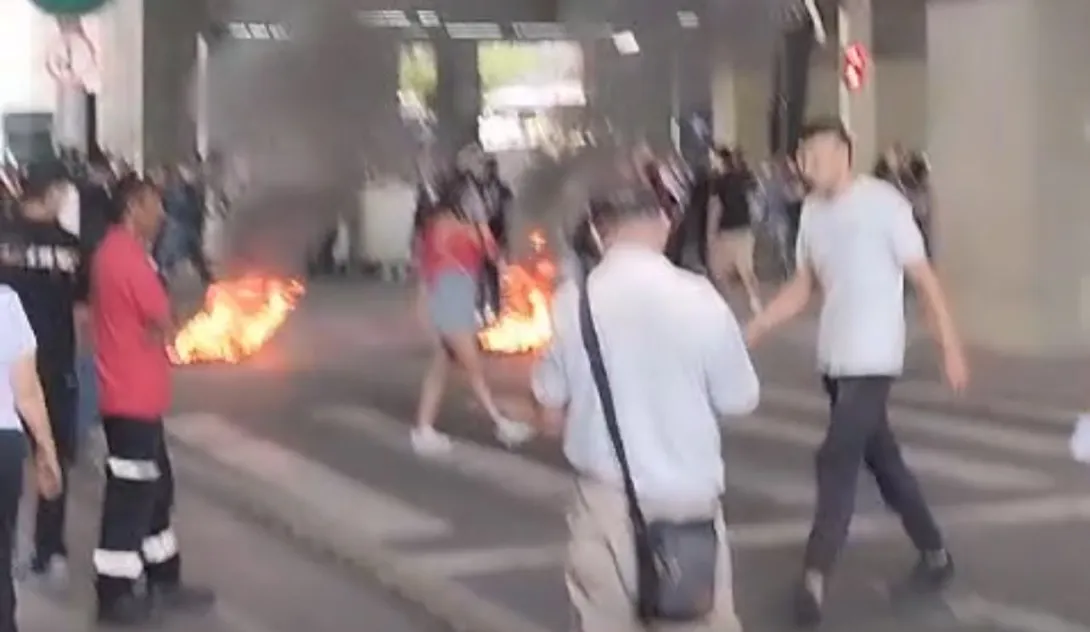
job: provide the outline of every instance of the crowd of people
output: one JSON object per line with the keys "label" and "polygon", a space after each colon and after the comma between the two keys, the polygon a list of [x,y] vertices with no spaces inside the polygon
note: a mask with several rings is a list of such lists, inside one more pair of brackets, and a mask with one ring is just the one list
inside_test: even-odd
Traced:
{"label": "crowd of people", "polygon": [[[193,199],[196,186],[180,169],[173,178],[145,177],[102,156],[84,161],[67,152],[59,159],[4,172],[4,215],[0,222],[0,310],[0,449],[6,454],[0,475],[0,632],[16,631],[12,570],[24,567],[31,578],[54,586],[68,583],[68,552],[65,535],[68,477],[90,429],[101,424],[107,444],[106,487],[99,544],[94,553],[99,622],[127,625],[146,623],[161,609],[206,608],[213,598],[208,591],[182,584],[177,544],[170,522],[174,488],[160,420],[170,405],[170,368],[165,346],[172,327],[165,277],[179,258],[190,257],[201,272],[194,232],[200,230]],[[33,545],[29,560],[14,560],[15,523],[22,491],[22,457],[26,449],[25,431],[29,431],[38,489]],[[174,243],[173,229],[182,232],[182,247]]]}
{"label": "crowd of people", "polygon": [[[920,558],[902,587],[914,591],[940,591],[955,571],[943,538],[890,429],[886,409],[891,384],[902,371],[905,345],[904,279],[910,280],[933,324],[948,382],[957,391],[969,380],[965,357],[942,289],[929,264],[924,236],[930,211],[925,163],[889,155],[876,176],[853,174],[851,139],[839,122],[824,121],[807,128],[797,160],[777,160],[752,171],[741,151],[717,147],[707,164],[690,169],[678,160],[605,148],[587,187],[586,211],[572,238],[577,264],[554,293],[551,343],[536,361],[530,384],[535,406],[533,419],[514,419],[491,395],[476,334],[498,313],[513,194],[493,160],[474,147],[461,152],[449,167],[422,179],[413,236],[419,318],[434,335],[434,355],[424,376],[411,443],[422,457],[449,452],[452,441],[436,428],[443,391],[453,369],[464,371],[500,442],[512,449],[538,436],[558,438],[576,477],[576,496],[569,510],[571,545],[566,584],[582,630],[647,630],[660,621],[693,623],[694,629],[739,630],[720,498],[725,489],[718,417],[747,414],[757,405],[761,388],[748,351],[821,295],[817,366],[830,402],[830,425],[816,459],[817,507],[798,578],[794,608],[800,624],[820,622],[831,575],[851,524],[858,470],[870,470],[888,506],[899,514]],[[187,259],[205,283],[213,279],[201,243],[206,212],[198,169],[151,170],[145,178],[103,160],[67,161],[4,174],[4,215],[0,233],[0,541],[0,632],[14,632],[14,536],[28,432],[39,493],[30,573],[44,581],[68,581],[64,533],[67,475],[80,450],[81,431],[100,421],[107,441],[106,486],[99,543],[93,555],[100,622],[143,625],[164,609],[204,609],[215,599],[210,591],[182,583],[178,542],[171,527],[173,480],[161,422],[170,405],[170,366],[165,350],[172,328],[166,275]],[[789,278],[771,301],[764,303],[753,258],[757,231],[773,233]],[[746,295],[750,319],[743,328],[726,300],[736,279]]]}
{"label": "crowd of people", "polygon": [[[719,417],[748,414],[759,402],[760,385],[748,352],[819,296],[822,303],[817,348],[818,370],[830,403],[830,423],[816,460],[817,503],[811,532],[798,573],[793,608],[799,625],[819,624],[827,600],[829,582],[850,529],[860,468],[873,474],[885,503],[899,515],[920,557],[895,594],[940,592],[954,575],[953,558],[891,430],[886,409],[891,386],[903,369],[906,335],[904,303],[906,278],[920,297],[940,347],[944,374],[952,390],[963,390],[969,377],[965,356],[942,289],[929,263],[922,228],[927,214],[905,196],[927,181],[919,167],[884,178],[855,174],[851,137],[839,121],[818,121],[804,131],[797,159],[772,161],[755,173],[739,151],[717,148],[708,164],[688,171],[676,160],[606,150],[609,175],[594,174],[585,216],[571,236],[577,262],[554,294],[551,343],[537,359],[530,382],[536,411],[530,425],[510,420],[496,408],[484,380],[474,336],[482,323],[481,278],[488,266],[503,267],[503,253],[487,223],[500,207],[490,207],[475,168],[461,162],[431,195],[422,195],[416,223],[420,317],[436,336],[435,356],[424,382],[413,443],[425,456],[446,450],[450,443],[434,429],[439,397],[451,367],[462,367],[501,439],[511,447],[535,434],[558,439],[576,477],[576,494],[569,507],[570,540],[566,579],[578,630],[647,631],[666,621],[694,630],[742,630],[734,606],[730,551],[720,505],[725,488]],[[763,304],[753,263],[755,230],[772,224],[789,277],[769,303]],[[736,278],[746,293],[751,316],[741,327],[727,301],[727,285]]]}

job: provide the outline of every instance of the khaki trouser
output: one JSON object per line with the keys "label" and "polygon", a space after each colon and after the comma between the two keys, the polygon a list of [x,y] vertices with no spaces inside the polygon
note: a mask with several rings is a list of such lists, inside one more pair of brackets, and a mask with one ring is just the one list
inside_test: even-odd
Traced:
{"label": "khaki trouser", "polygon": [[567,514],[571,535],[568,553],[566,582],[573,608],[573,632],[644,632],[649,630],[667,632],[740,632],[742,628],[734,608],[731,557],[718,498],[699,507],[661,506],[645,503],[643,508],[649,520],[659,519],[680,520],[706,518],[715,514],[720,541],[716,578],[716,607],[707,620],[690,624],[653,624],[645,626],[635,618],[635,556],[628,511],[623,491],[582,478],[576,485],[575,496]]}
{"label": "khaki trouser", "polygon": [[709,255],[709,267],[713,277],[718,283],[725,283],[735,274],[743,278],[751,277],[754,273],[754,257],[755,239],[752,230],[748,228],[722,231],[712,237]]}

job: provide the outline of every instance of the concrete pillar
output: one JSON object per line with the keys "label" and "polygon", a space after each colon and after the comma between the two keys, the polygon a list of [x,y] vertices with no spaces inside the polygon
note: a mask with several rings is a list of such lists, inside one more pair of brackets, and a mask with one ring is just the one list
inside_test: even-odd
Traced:
{"label": "concrete pillar", "polygon": [[1084,0],[934,0],[928,4],[929,144],[936,198],[935,212],[940,272],[946,280],[967,339],[996,350],[1036,355],[1081,354],[1090,349],[1090,219],[1084,206],[1090,195],[1090,76],[1081,65],[1090,55],[1090,41],[1084,31],[1090,20],[1090,4]]}
{"label": "concrete pillar", "polygon": [[679,43],[674,32],[676,22],[658,32],[649,30],[639,32],[641,53],[630,60],[635,62],[628,70],[629,93],[635,97],[626,106],[637,116],[636,127],[638,137],[660,152],[674,148],[675,136],[673,126],[673,119],[680,109],[682,62]]}
{"label": "concrete pillar", "polygon": [[[878,109],[875,66],[871,59],[867,77],[860,90],[850,92],[840,76],[840,66],[838,66],[839,99],[840,115],[854,136],[855,148],[855,162],[860,170],[869,171],[875,163],[879,154],[878,141]],[[843,0],[838,9],[838,28],[841,51],[854,44],[861,44],[873,58],[874,49],[872,0]]]}
{"label": "concrete pillar", "polygon": [[189,160],[194,156],[197,146],[195,114],[192,110],[191,90],[197,58],[197,34],[202,31],[204,15],[198,6],[204,3],[180,0],[144,0],[144,39],[143,44],[144,156],[149,166]]}
{"label": "concrete pillar", "polygon": [[672,70],[678,87],[676,103],[677,107],[678,143],[682,156],[691,161],[706,158],[706,144],[713,131],[712,59],[709,26],[701,23],[699,27],[685,30],[677,48],[677,59]]}
{"label": "concrete pillar", "polygon": [[144,49],[144,0],[114,0],[98,14],[101,37],[101,90],[99,95],[97,112],[100,144],[104,150],[128,160],[137,168],[144,167],[144,73],[143,69]]}
{"label": "concrete pillar", "polygon": [[478,56],[478,42],[470,40],[459,40],[441,39],[436,42],[437,83],[436,98],[436,109],[439,131],[439,141],[444,150],[450,152],[479,139],[479,118],[482,100]]}
{"label": "concrete pillar", "polygon": [[717,53],[711,69],[712,119],[714,137],[717,144],[723,144],[732,146],[738,141],[739,121],[738,94],[738,78],[732,62],[724,53]]}

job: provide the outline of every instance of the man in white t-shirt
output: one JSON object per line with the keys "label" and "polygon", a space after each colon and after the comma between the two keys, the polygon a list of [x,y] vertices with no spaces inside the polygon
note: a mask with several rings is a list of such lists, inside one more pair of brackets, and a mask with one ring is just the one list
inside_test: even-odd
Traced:
{"label": "man in white t-shirt", "polygon": [[872,177],[852,175],[852,145],[848,133],[838,120],[813,124],[805,132],[799,155],[800,167],[813,189],[803,206],[798,242],[796,274],[764,312],[755,318],[746,331],[751,345],[777,326],[801,312],[818,286],[823,296],[818,337],[818,364],[831,404],[831,422],[817,456],[817,504],[796,601],[796,614],[800,624],[817,624],[821,619],[826,580],[846,539],[854,508],[858,472],[862,464],[872,473],[886,504],[898,514],[921,557],[904,588],[922,591],[941,590],[953,576],[953,564],[915,477],[907,467],[888,421],[887,402],[893,380],[902,373],[905,349],[904,276],[911,280],[923,302],[941,348],[946,380],[955,391],[961,391],[969,380],[965,356],[941,286],[930,265],[908,201],[893,187]]}

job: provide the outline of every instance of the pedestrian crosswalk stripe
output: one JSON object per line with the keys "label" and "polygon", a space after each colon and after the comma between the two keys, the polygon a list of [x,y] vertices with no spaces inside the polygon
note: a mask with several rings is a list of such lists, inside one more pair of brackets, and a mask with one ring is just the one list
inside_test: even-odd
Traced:
{"label": "pedestrian crosswalk stripe", "polygon": [[414,506],[380,492],[273,442],[260,439],[239,429],[229,421],[212,414],[185,414],[168,419],[166,426],[171,438],[181,442],[239,473],[278,490],[311,515],[312,520],[326,520],[351,525],[363,535],[380,540],[408,540],[437,537],[449,534],[453,529],[449,523]]}
{"label": "pedestrian crosswalk stripe", "polygon": [[[936,437],[974,443],[981,446],[1033,456],[1068,459],[1067,437],[1045,432],[1036,432],[1014,429],[982,419],[973,419],[934,412],[919,411],[892,405],[889,409],[890,421],[896,428],[923,432]],[[773,387],[764,387],[762,394],[762,402],[802,409],[808,413],[827,415],[828,403],[824,397],[799,390]],[[1075,423],[1073,416],[1068,425]]]}
{"label": "pedestrian crosswalk stripe", "polygon": [[[1031,423],[1068,427],[1082,411],[1060,408],[1037,402],[1030,402],[989,395],[986,400],[975,404],[1001,415],[1013,417]],[[933,382],[906,379],[898,381],[895,385],[893,391],[895,397],[907,403],[940,406],[957,405],[958,401],[952,398],[948,389]]]}
{"label": "pedestrian crosswalk stripe", "polygon": [[[468,478],[521,498],[561,508],[566,501],[573,481],[570,474],[527,457],[461,440],[453,439],[453,452],[433,462],[436,466],[450,469]],[[1035,491],[1051,486],[1052,480],[1035,470],[968,459],[958,453],[905,447],[906,458],[924,475],[981,491]],[[728,458],[726,482],[729,497],[734,493],[759,498],[785,507],[812,507],[814,501],[813,482],[809,472],[794,479],[789,471],[769,472],[767,466],[755,470],[750,463]],[[386,448],[411,455],[407,425],[379,411],[367,407],[349,406],[322,407],[312,411],[312,418],[321,423],[332,424],[344,430],[361,434]],[[814,447],[822,440],[822,431],[807,425],[760,418],[745,418],[728,422],[725,432],[729,440],[731,434],[783,441],[796,446]]]}
{"label": "pedestrian crosswalk stripe", "polygon": [[755,470],[749,462],[739,463],[732,459],[726,459],[726,481],[729,489],[745,496],[758,497],[778,505],[790,507],[811,507],[815,502],[815,485],[809,478],[805,479],[789,480],[787,476],[772,476],[765,470]]}
{"label": "pedestrian crosswalk stripe", "polygon": [[[949,530],[1012,527],[1030,525],[1059,524],[1090,519],[1090,496],[1054,496],[1043,498],[988,502],[938,509],[937,520]],[[411,555],[410,561],[413,565],[448,578],[553,568],[564,565],[567,554],[567,546],[564,541],[517,547],[501,546],[433,551]],[[737,550],[763,550],[797,546],[806,542],[811,526],[809,519],[728,524],[730,546]],[[894,515],[856,515],[851,524],[851,542],[882,540],[903,537],[903,527]],[[964,603],[961,608],[967,618],[977,622],[1005,620],[1008,625],[1001,625],[1000,629],[1016,632],[1069,632],[1063,628],[1015,626],[1009,624],[1016,618],[1009,612],[988,603],[983,609],[977,604]],[[1070,632],[1090,632],[1090,630],[1077,629]]]}
{"label": "pedestrian crosswalk stripe", "polygon": [[[572,476],[552,467],[498,448],[491,448],[452,438],[453,449],[451,453],[430,461],[454,470],[470,479],[496,487],[517,497],[560,506],[566,503],[572,488]],[[412,453],[408,432],[408,426],[379,411],[365,407],[333,406],[315,410],[311,416],[316,421],[333,424],[349,431],[362,433],[385,448],[405,453]]]}
{"label": "pedestrian crosswalk stripe", "polygon": [[946,598],[946,602],[954,616],[959,622],[971,626],[997,630],[1001,632],[1090,632],[1090,626],[1065,619],[1052,613],[1034,610],[1014,605],[990,601],[975,595]]}
{"label": "pedestrian crosswalk stripe", "polygon": [[[983,491],[1019,491],[1044,489],[1052,486],[1053,481],[1043,473],[1033,469],[978,460],[951,451],[903,445],[902,452],[907,463],[920,474],[940,478],[944,481]],[[724,432],[728,439],[732,435],[786,442],[816,448],[824,440],[825,431],[810,424],[794,422],[762,415],[733,419],[726,423]]]}

